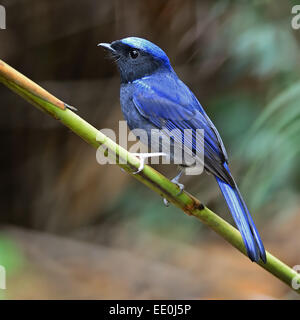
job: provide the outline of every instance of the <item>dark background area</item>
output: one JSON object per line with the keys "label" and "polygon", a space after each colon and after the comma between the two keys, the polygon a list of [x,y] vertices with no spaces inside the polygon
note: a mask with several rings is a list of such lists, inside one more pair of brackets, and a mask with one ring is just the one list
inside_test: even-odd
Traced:
{"label": "dark background area", "polygon": [[[0,58],[65,102],[78,108],[78,114],[97,128],[118,128],[118,121],[123,119],[119,104],[119,77],[115,65],[96,44],[132,36],[143,37],[159,45],[168,55],[177,74],[192,89],[221,133],[229,155],[231,167],[268,250],[292,266],[300,264],[299,167],[300,109],[299,53],[300,31],[291,28],[291,9],[298,1],[209,1],[170,1],[20,0],[1,1],[7,12],[7,30],[0,30]],[[8,270],[7,289],[0,292],[3,298],[15,299],[24,298],[166,298],[248,298],[296,298],[289,289],[247,259],[198,221],[173,207],[166,208],[158,196],[113,165],[101,166],[97,163],[95,150],[59,123],[36,109],[1,85],[0,90],[1,169],[0,262]],[[211,175],[185,177],[182,181],[188,190],[225,219],[233,223],[219,190]],[[176,174],[176,167],[157,165],[157,169],[171,178]]]}

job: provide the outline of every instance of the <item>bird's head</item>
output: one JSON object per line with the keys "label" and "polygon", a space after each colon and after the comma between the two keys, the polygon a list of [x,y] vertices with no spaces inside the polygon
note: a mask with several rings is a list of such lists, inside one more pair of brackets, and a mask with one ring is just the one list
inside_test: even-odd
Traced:
{"label": "bird's head", "polygon": [[117,40],[111,43],[101,43],[97,45],[109,51],[117,63],[120,73],[122,83],[127,83],[143,77],[150,75],[159,70],[172,70],[169,59],[163,50],[156,45],[149,41],[138,37],[129,37],[119,40]]}

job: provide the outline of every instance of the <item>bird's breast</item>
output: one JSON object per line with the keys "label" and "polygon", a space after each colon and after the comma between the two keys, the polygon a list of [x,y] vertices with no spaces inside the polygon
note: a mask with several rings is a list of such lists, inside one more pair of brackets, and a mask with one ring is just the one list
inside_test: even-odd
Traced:
{"label": "bird's breast", "polygon": [[131,84],[122,84],[120,90],[120,99],[121,109],[128,126],[130,130],[140,129],[144,130],[147,135],[147,141],[142,141],[145,140],[141,137],[138,138],[145,144],[149,144],[149,140],[151,135],[151,129],[157,129],[153,124],[141,115],[135,106],[133,102],[133,88]]}

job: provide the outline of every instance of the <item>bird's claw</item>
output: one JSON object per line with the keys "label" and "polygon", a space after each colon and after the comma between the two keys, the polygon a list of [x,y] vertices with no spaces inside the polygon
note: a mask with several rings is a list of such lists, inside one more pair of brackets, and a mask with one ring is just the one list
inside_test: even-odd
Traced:
{"label": "bird's claw", "polygon": [[170,202],[165,198],[163,198],[164,205],[167,207],[168,207]]}
{"label": "bird's claw", "polygon": [[135,172],[133,172],[133,174],[137,174],[141,172],[144,168],[145,164],[145,160],[148,158],[160,156],[166,156],[166,153],[158,152],[160,153],[132,153],[132,154],[140,159],[140,165],[137,171]]}
{"label": "bird's claw", "polygon": [[[185,186],[182,184],[176,181],[172,181],[175,179],[171,180],[171,182],[172,182],[178,186],[180,190],[179,191],[176,195],[177,196],[181,195],[183,191]],[[164,205],[167,207],[169,206],[169,201],[165,198],[163,198]]]}
{"label": "bird's claw", "polygon": [[[179,180],[181,176],[183,171],[180,171],[178,175],[170,181],[175,184],[179,187],[180,191],[175,195],[178,196],[182,193],[184,189],[184,185],[180,183],[179,184]],[[169,206],[169,202],[165,197],[163,200],[165,206],[167,207]]]}
{"label": "bird's claw", "polygon": [[175,179],[171,180],[171,182],[172,182],[178,186],[180,190],[179,191],[176,195],[176,196],[180,196],[178,195],[182,194],[183,191],[185,186],[177,181],[172,181]]}
{"label": "bird's claw", "polygon": [[145,158],[141,159],[140,160],[140,165],[137,171],[133,172],[134,175],[140,173],[144,168],[145,162]]}

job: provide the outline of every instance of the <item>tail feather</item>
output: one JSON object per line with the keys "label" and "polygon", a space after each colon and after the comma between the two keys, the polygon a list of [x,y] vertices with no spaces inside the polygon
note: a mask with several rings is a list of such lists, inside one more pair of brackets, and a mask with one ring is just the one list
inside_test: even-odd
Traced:
{"label": "tail feather", "polygon": [[266,263],[267,259],[266,256],[266,252],[260,236],[254,222],[252,217],[242,197],[238,188],[236,186],[236,190],[238,194],[240,200],[247,215],[250,227],[254,236],[256,243],[258,247],[260,256],[263,262]]}
{"label": "tail feather", "polygon": [[[260,258],[266,263],[266,255],[265,250],[263,244],[253,220],[241,195],[236,185],[233,187],[217,177],[216,178],[218,183],[224,197],[231,213],[236,224],[240,232],[246,247],[247,253],[251,260],[257,262]],[[229,173],[229,170],[226,164],[226,168]]]}

